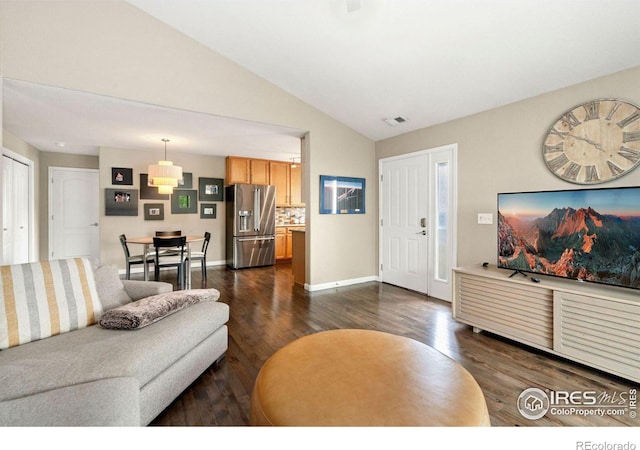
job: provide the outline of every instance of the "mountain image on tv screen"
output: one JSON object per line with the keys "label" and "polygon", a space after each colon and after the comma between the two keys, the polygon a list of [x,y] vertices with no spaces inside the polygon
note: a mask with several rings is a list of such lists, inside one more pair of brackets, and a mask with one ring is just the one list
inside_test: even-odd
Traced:
{"label": "mountain image on tv screen", "polygon": [[599,283],[640,289],[640,188],[613,188],[539,192],[498,194],[498,267]]}

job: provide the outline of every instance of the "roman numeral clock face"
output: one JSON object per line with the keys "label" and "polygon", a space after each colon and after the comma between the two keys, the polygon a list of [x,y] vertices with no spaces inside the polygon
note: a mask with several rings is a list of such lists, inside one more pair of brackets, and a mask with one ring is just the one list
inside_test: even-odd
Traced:
{"label": "roman numeral clock face", "polygon": [[545,137],[543,145],[543,157],[550,170],[557,176],[569,182],[580,184],[594,184],[609,181],[628,173],[640,164],[640,107],[621,100],[611,99],[603,99],[588,102],[576,107],[562,115],[552,126]]}

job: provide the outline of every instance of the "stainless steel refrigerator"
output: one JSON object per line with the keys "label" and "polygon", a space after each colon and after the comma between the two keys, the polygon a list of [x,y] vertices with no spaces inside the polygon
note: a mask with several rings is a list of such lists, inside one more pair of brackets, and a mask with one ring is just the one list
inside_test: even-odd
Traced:
{"label": "stainless steel refrigerator", "polygon": [[275,243],[276,187],[268,185],[237,184],[226,187],[226,253],[227,265],[234,269],[271,265],[275,265]]}

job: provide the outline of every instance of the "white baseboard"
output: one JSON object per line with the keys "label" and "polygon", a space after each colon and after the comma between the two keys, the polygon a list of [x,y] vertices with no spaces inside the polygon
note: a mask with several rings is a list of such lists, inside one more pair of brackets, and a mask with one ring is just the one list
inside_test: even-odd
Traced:
{"label": "white baseboard", "polygon": [[335,288],[352,285],[364,283],[372,281],[378,281],[378,276],[369,276],[365,277],[343,280],[326,283],[312,285],[305,283],[304,285],[304,289],[311,292],[328,289]]}
{"label": "white baseboard", "polygon": [[[374,281],[380,281],[378,276],[367,276],[369,277],[364,277],[342,280],[319,284],[311,285],[307,283],[304,284],[304,289],[310,292],[342,287]],[[221,266],[226,265],[226,260],[221,260],[217,261],[207,261],[207,267],[214,266]],[[136,267],[131,269],[131,273],[143,273],[143,267]],[[192,269],[199,269],[200,267],[199,262],[191,264]],[[118,271],[122,275],[126,274],[125,268]],[[161,270],[176,270],[173,268],[161,268]]]}

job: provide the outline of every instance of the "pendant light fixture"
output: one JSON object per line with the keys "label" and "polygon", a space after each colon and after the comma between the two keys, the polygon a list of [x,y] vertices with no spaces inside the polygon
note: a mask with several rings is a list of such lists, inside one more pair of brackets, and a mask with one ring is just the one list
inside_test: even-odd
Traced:
{"label": "pendant light fixture", "polygon": [[165,159],[154,164],[148,166],[148,184],[153,187],[157,187],[159,194],[172,194],[174,188],[178,187],[178,182],[183,179],[183,174],[182,167],[178,166],[174,166],[172,161],[168,161],[166,156],[167,148],[167,144],[171,140],[164,138],[162,140],[165,146]]}

